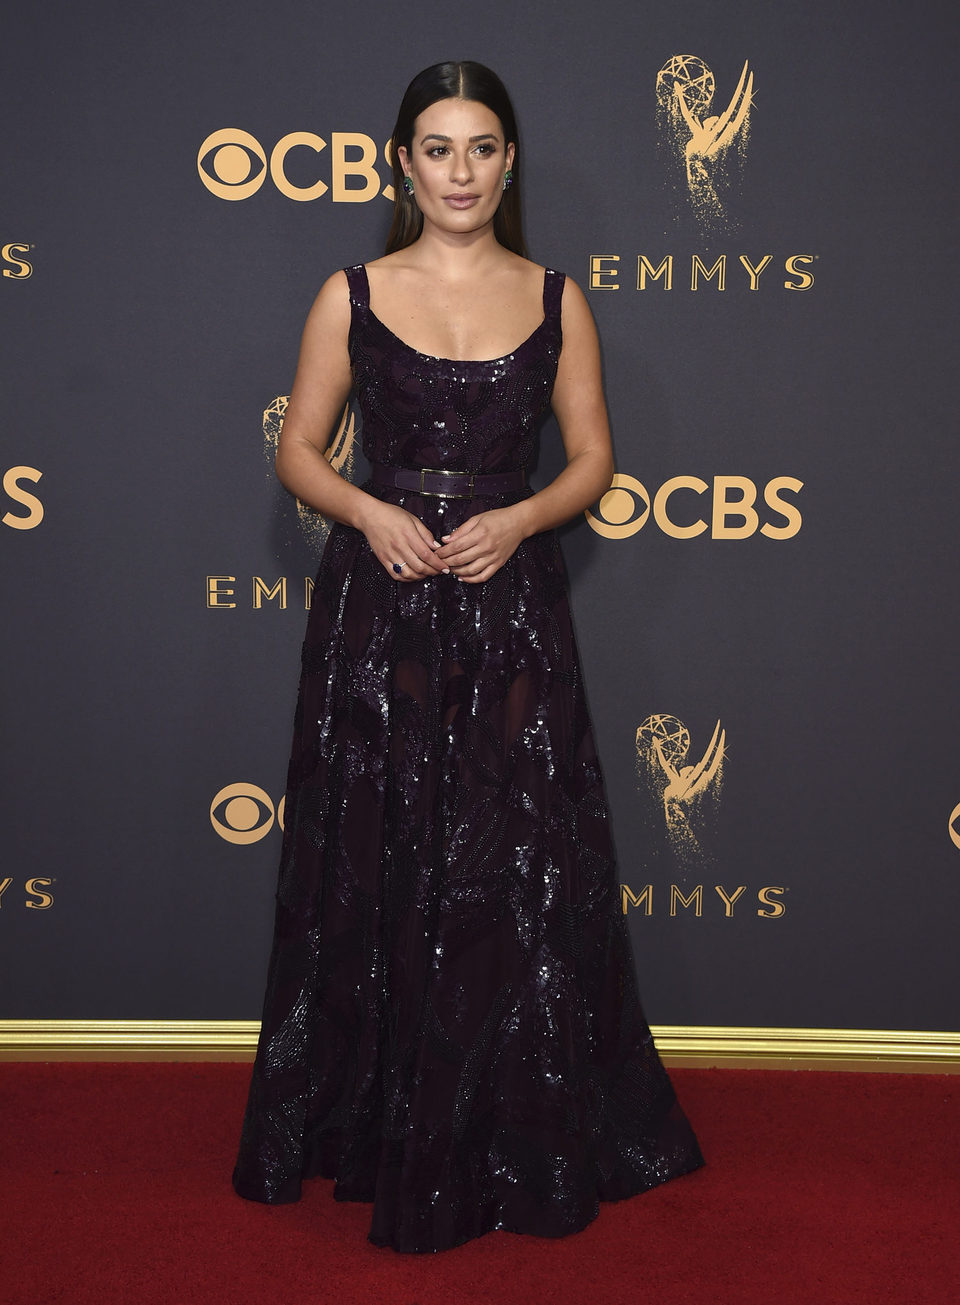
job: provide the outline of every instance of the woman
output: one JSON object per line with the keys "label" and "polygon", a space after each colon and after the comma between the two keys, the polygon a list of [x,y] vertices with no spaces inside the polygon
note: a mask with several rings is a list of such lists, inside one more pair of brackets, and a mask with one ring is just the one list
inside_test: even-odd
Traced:
{"label": "woman", "polygon": [[[304,1176],[334,1177],[336,1198],[374,1202],[370,1240],[406,1252],[444,1249],[495,1228],[557,1237],[587,1225],[603,1200],[619,1200],[703,1164],[697,1144],[654,1049],[640,1006],[568,605],[564,570],[553,528],[594,502],[611,482],[612,462],[595,330],[583,295],[570,281],[524,258],[518,191],[520,157],[513,111],[500,80],[478,63],[444,63],[419,73],[406,92],[393,136],[396,209],[386,257],[330,277],[310,312],[276,461],[282,483],[335,522],[319,570],[305,641],[272,952],[261,1036],[234,1183],[241,1196],[274,1203],[297,1200]],[[362,489],[342,480],[324,459],[324,446],[351,388],[358,396],[372,478]],[[525,483],[539,419],[549,403],[558,419],[568,463],[556,480],[535,494]]]}

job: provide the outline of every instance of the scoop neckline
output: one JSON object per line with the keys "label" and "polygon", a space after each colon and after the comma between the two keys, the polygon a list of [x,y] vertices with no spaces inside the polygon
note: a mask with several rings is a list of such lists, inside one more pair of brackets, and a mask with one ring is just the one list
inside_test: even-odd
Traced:
{"label": "scoop neckline", "polygon": [[[461,359],[429,354],[417,349],[398,336],[371,308],[369,280],[365,263],[360,265],[366,284],[366,310],[370,318],[393,340],[405,350],[428,361],[462,367],[477,366],[488,366],[499,363],[514,355],[531,343],[547,324],[548,320],[546,314],[536,328],[519,344],[502,354],[490,359]],[[546,298],[547,277],[550,269],[544,268],[543,298]]]}

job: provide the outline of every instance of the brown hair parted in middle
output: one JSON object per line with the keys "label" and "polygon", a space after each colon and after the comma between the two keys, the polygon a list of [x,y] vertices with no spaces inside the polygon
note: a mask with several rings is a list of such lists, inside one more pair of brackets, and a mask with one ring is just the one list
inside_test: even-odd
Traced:
{"label": "brown hair parted in middle", "polygon": [[411,150],[415,123],[418,116],[433,103],[446,99],[468,100],[483,104],[498,117],[504,132],[504,146],[513,142],[515,149],[512,170],[512,184],[504,193],[494,219],[494,234],[501,245],[522,256],[527,256],[522,227],[520,192],[520,153],[515,114],[508,94],[501,80],[487,66],[471,61],[440,62],[422,71],[412,80],[403,97],[391,141],[394,196],[394,214],[386,245],[387,254],[409,246],[418,238],[422,229],[422,216],[413,196],[406,194],[403,185],[404,175],[397,157],[398,146]]}

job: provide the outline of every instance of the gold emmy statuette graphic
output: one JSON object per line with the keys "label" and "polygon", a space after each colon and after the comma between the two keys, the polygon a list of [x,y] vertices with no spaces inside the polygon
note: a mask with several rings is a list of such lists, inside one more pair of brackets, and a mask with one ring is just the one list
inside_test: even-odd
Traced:
{"label": "gold emmy statuette graphic", "polygon": [[689,730],[676,716],[663,714],[648,716],[636,732],[637,766],[650,791],[660,796],[667,837],[672,849],[683,863],[700,860],[706,855],[701,841],[710,811],[708,805],[717,805],[722,787],[726,737],[718,720],[704,754],[696,764],[685,764],[691,741]]}
{"label": "gold emmy statuette graphic", "polygon": [[735,143],[742,162],[749,138],[750,112],[753,101],[753,74],[745,61],[735,90],[726,108],[718,115],[710,115],[715,88],[714,74],[703,60],[694,55],[674,55],[661,67],[656,79],[657,114],[661,132],[683,166],[687,190],[693,210],[702,226],[724,226],[727,220],[721,195],[729,184],[726,167],[728,150]]}
{"label": "gold emmy statuette graphic", "polygon": [[[325,456],[333,468],[347,479],[352,479],[355,457],[355,445],[357,430],[357,418],[348,402],[341,415],[336,431],[325,452]],[[289,397],[281,394],[264,410],[262,422],[264,455],[272,468],[275,459],[277,446]],[[317,548],[321,548],[329,532],[331,523],[320,512],[296,498],[299,525],[306,539]]]}

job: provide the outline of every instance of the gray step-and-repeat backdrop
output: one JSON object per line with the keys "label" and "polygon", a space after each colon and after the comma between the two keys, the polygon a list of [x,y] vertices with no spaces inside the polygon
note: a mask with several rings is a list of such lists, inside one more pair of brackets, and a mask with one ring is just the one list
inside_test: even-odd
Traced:
{"label": "gray step-and-repeat backdrop", "polygon": [[[602,337],[618,475],[604,500],[562,532],[582,653],[617,835],[623,892],[649,1018],[665,1024],[937,1030],[957,1025],[960,796],[957,695],[957,451],[953,436],[951,112],[956,93],[936,67],[950,48],[952,6],[768,3],[516,3],[316,6],[286,0],[150,5],[80,1],[21,8],[4,33],[0,255],[6,777],[0,898],[3,1016],[21,1019],[255,1019],[260,1011],[302,628],[325,526],[277,486],[269,463],[306,313],[318,286],[334,269],[381,253],[390,211],[385,147],[402,90],[415,71],[442,58],[473,57],[496,67],[514,94],[523,135],[528,240],[536,260],[568,271],[587,291]],[[347,407],[331,454],[345,475],[362,476],[357,412]],[[537,484],[560,467],[558,433],[544,425]]]}

